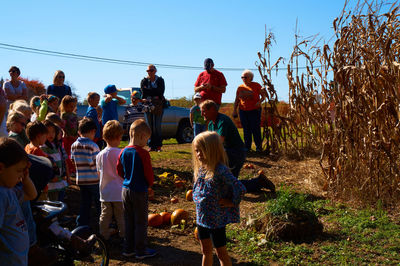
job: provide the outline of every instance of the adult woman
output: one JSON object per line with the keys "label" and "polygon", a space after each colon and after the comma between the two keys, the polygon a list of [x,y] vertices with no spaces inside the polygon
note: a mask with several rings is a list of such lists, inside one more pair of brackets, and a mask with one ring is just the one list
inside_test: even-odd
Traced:
{"label": "adult woman", "polygon": [[149,142],[150,151],[161,151],[162,143],[161,123],[163,114],[163,106],[165,101],[164,94],[165,88],[165,84],[163,78],[156,75],[157,69],[153,64],[150,64],[147,69],[148,76],[142,79],[140,87],[141,87],[143,94],[143,98],[144,102],[149,101],[155,106],[154,110],[146,113],[147,121],[152,131],[151,136]]}
{"label": "adult woman", "polygon": [[59,101],[61,101],[64,96],[68,95],[72,96],[71,88],[68,86],[64,84],[65,76],[64,72],[60,70],[57,70],[54,75],[53,80],[53,84],[48,86],[47,91],[48,96],[50,94],[58,97]]}
{"label": "adult woman", "polygon": [[18,78],[20,75],[20,70],[17,66],[12,66],[9,70],[9,75],[10,73],[11,80],[5,82],[3,86],[4,91],[9,104],[15,101],[16,100],[23,100],[27,101],[28,99],[28,90],[24,82],[19,80]]}
{"label": "adult woman", "polygon": [[251,151],[252,137],[254,137],[254,141],[256,146],[256,151],[262,151],[261,134],[260,124],[261,116],[261,102],[265,99],[266,93],[265,89],[263,89],[259,83],[253,81],[254,74],[249,70],[245,70],[242,75],[243,84],[239,86],[236,93],[236,97],[234,105],[233,117],[237,117],[237,109],[239,106],[239,114],[241,123],[243,128],[245,145],[246,150]]}

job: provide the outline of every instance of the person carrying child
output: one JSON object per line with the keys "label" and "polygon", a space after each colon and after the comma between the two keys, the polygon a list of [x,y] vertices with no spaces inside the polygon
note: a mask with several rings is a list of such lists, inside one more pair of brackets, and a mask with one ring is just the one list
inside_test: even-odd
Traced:
{"label": "person carrying child", "polygon": [[76,183],[79,187],[81,196],[80,203],[80,210],[76,221],[78,226],[89,225],[90,219],[91,206],[93,200],[97,213],[97,218],[100,212],[99,178],[96,166],[96,157],[99,152],[98,146],[93,141],[97,129],[95,122],[89,118],[84,118],[79,123],[78,131],[80,137],[71,145],[71,158],[76,168]]}
{"label": "person carrying child", "polygon": [[206,130],[207,130],[205,121],[202,115],[201,116],[201,111],[199,106],[202,101],[202,97],[201,97],[200,93],[195,93],[193,99],[195,103],[196,104],[192,106],[190,110],[190,122],[193,129],[194,136],[196,136],[202,132]]}
{"label": "person carrying child", "polygon": [[117,95],[117,89],[115,85],[107,85],[104,90],[105,94],[105,98],[101,100],[101,106],[103,110],[102,118],[102,122],[104,126],[106,122],[110,120],[117,120],[118,122],[118,111],[117,109],[118,105],[122,105],[126,103],[126,100],[121,97]]}
{"label": "person carrying child", "polygon": [[240,222],[239,204],[241,200],[241,196],[246,192],[246,188],[237,180],[229,170],[227,156],[222,143],[220,136],[214,132],[207,131],[198,135],[193,141],[192,148],[194,175],[193,200],[196,205],[196,222],[203,256],[202,265],[212,265],[213,261],[213,245],[215,249],[221,265],[231,265],[231,260],[226,248],[226,225],[230,223],[236,223]]}
{"label": "person carrying child", "polygon": [[26,221],[20,206],[23,201],[32,200],[36,198],[37,192],[34,185],[29,177],[28,171],[30,164],[27,155],[22,146],[12,139],[2,137],[0,140],[0,227],[0,260],[2,265],[28,265],[28,254],[30,243]]}
{"label": "person carrying child", "polygon": [[59,143],[57,140],[57,136],[59,133],[59,127],[50,121],[46,119],[43,123],[46,127],[48,131],[47,138],[44,145],[40,146],[43,151],[50,157],[55,165],[54,177],[48,184],[48,199],[52,201],[63,201],[65,190],[68,185],[70,181],[69,171],[63,172],[63,166],[65,163],[66,158],[63,155],[61,149],[60,151]]}
{"label": "person carrying child", "polygon": [[123,179],[119,176],[115,170],[121,150],[118,148],[123,134],[123,129],[119,122],[115,120],[110,120],[104,125],[103,132],[103,137],[107,144],[106,148],[101,151],[96,157],[97,171],[99,172],[100,182],[100,200],[101,204],[100,225],[100,233],[107,241],[110,237],[111,232],[109,226],[112,221],[113,216],[114,216],[118,226],[120,238],[124,238],[125,226],[123,208],[121,195]]}
{"label": "person carrying child", "polygon": [[128,136],[129,134],[129,129],[131,124],[135,121],[139,119],[145,119],[145,112],[150,112],[154,107],[151,102],[147,102],[145,106],[142,102],[142,95],[141,91],[137,90],[134,90],[131,94],[131,105],[127,106],[125,110],[123,123],[123,127],[124,131],[128,131]]}
{"label": "person carrying child", "polygon": [[137,260],[155,256],[157,251],[147,248],[148,205],[148,188],[153,185],[154,177],[150,155],[148,151],[144,149],[151,134],[151,130],[144,120],[140,119],[131,124],[130,131],[130,141],[128,146],[123,149],[119,156],[117,164],[118,175],[124,178],[122,190],[122,198],[124,211],[125,227],[125,244],[122,256],[129,257],[136,255]]}

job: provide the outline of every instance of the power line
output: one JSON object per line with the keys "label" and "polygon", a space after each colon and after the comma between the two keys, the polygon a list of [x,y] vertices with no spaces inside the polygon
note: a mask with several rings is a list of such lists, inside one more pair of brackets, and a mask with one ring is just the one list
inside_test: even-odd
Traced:
{"label": "power line", "polygon": [[[47,50],[29,47],[13,45],[12,44],[0,43],[0,49],[9,50],[20,52],[50,56],[66,58],[88,61],[104,63],[108,63],[124,65],[142,66],[146,66],[151,63],[145,62],[116,59],[111,58],[99,57],[78,54]],[[169,64],[154,63],[157,67],[166,68],[176,69],[191,70],[203,70],[203,67]],[[238,68],[220,67],[217,69],[224,71],[243,71],[243,68]],[[287,70],[286,68],[275,68],[274,71],[278,71]],[[258,68],[249,69],[253,71],[258,71]],[[306,67],[300,67],[297,69],[306,69]]]}

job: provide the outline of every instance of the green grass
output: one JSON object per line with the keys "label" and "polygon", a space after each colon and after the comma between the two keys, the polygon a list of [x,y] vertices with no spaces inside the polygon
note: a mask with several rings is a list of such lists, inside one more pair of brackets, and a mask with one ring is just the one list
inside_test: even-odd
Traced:
{"label": "green grass", "polygon": [[[400,264],[400,225],[391,220],[385,211],[368,209],[360,210],[351,209],[342,204],[334,204],[326,200],[321,200],[311,203],[316,210],[322,210],[319,218],[324,222],[324,234],[310,243],[298,243],[278,241],[267,241],[263,244],[260,240],[266,237],[262,234],[245,229],[237,225],[231,225],[227,231],[229,242],[228,247],[231,252],[237,252],[248,258],[250,262],[260,265],[266,265],[273,261],[284,264],[315,264],[319,265],[346,264]],[[259,207],[266,208],[266,203]]]}

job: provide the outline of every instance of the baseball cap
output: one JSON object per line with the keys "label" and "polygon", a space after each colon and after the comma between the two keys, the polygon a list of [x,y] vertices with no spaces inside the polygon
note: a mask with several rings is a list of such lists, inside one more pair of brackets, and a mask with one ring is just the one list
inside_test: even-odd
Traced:
{"label": "baseball cap", "polygon": [[204,69],[206,70],[210,70],[214,65],[214,63],[212,59],[210,58],[206,58],[204,62]]}
{"label": "baseball cap", "polygon": [[117,91],[117,89],[115,85],[108,85],[104,88],[104,92],[107,94],[110,94]]}
{"label": "baseball cap", "polygon": [[202,98],[200,93],[198,92],[194,94],[193,99],[201,99]]}

